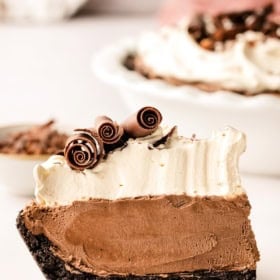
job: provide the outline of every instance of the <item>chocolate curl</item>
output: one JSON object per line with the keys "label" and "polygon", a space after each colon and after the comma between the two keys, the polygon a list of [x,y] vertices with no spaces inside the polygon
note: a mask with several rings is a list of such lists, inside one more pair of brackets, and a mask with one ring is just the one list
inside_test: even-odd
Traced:
{"label": "chocolate curl", "polygon": [[99,161],[103,157],[104,153],[104,149],[102,141],[96,132],[91,130],[85,129],[76,129],[75,134],[71,136],[67,139],[66,144],[64,151],[64,155],[66,159],[69,166],[73,169],[81,171],[85,169],[92,169]]}
{"label": "chocolate curl", "polygon": [[140,137],[144,137],[154,132],[158,127],[162,120],[162,116],[160,112],[156,108],[152,107],[144,107],[132,115],[127,119],[126,119],[122,125],[122,128],[123,126],[125,132],[131,137],[135,138]]}
{"label": "chocolate curl", "polygon": [[95,125],[97,132],[99,136],[102,140],[104,144],[111,145],[115,144],[120,141],[120,140],[124,133],[124,129],[117,124],[117,123],[112,121],[109,117],[105,116],[98,116],[95,121]]}

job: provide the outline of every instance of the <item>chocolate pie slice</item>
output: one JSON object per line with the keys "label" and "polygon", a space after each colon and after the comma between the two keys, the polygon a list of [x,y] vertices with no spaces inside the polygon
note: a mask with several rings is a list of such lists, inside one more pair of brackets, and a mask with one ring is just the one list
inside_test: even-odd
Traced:
{"label": "chocolate pie slice", "polygon": [[68,139],[63,155],[53,155],[45,163],[35,166],[34,175],[36,184],[35,199],[21,211],[17,219],[17,227],[25,242],[47,279],[194,279],[256,279],[256,263],[259,259],[259,255],[249,218],[250,206],[247,196],[241,185],[238,169],[239,156],[245,149],[245,138],[244,133],[229,127],[215,133],[208,139],[200,139],[178,136],[176,127],[170,128],[160,126],[162,117],[159,111],[152,107],[144,107],[125,121],[119,124],[104,116],[97,118],[94,128],[79,129]]}

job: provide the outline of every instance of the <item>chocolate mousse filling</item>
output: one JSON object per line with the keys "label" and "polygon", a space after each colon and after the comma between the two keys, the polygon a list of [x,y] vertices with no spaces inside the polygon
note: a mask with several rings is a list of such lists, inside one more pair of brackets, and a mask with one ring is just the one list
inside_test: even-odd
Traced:
{"label": "chocolate mousse filling", "polygon": [[[39,263],[41,257],[41,268],[50,280],[53,272],[48,272],[46,263],[42,266],[43,259],[40,255],[40,249],[48,253],[50,259],[60,263],[62,275],[73,275],[63,279],[96,279],[88,277],[137,277],[150,276],[150,279],[177,275],[177,278],[205,279],[216,274],[217,279],[255,279],[256,263],[259,259],[259,255],[249,219],[250,207],[247,196],[243,195],[224,197],[213,196],[205,197],[193,197],[186,195],[170,195],[112,200],[93,199],[85,201],[75,201],[71,205],[52,207],[43,206],[34,202],[23,210],[18,219],[18,227],[23,237]],[[31,238],[38,238],[44,242],[27,242]],[[45,244],[44,248],[33,250],[39,244]],[[202,278],[192,278],[197,272]]]}

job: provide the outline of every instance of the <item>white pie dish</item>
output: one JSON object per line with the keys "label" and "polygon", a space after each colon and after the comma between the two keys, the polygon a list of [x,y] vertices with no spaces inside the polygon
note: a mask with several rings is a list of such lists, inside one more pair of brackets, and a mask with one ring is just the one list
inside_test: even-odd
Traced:
{"label": "white pie dish", "polygon": [[249,97],[226,91],[220,91],[213,93],[208,93],[190,86],[174,86],[160,80],[149,80],[134,71],[130,71],[123,65],[123,61],[128,54],[135,52],[137,39],[133,38],[128,38],[104,49],[94,56],[92,63],[92,67],[96,75],[104,82],[116,88],[131,111],[136,111],[140,107],[146,105],[152,105],[158,107],[169,122],[170,125],[177,124],[182,135],[190,136],[194,133],[199,137],[206,137],[214,129],[218,129],[228,125],[235,127],[245,132],[247,136],[247,152],[241,160],[241,170],[248,172],[254,173],[274,175],[280,175],[280,150],[278,146],[280,142],[280,97],[267,94],[263,94]]}

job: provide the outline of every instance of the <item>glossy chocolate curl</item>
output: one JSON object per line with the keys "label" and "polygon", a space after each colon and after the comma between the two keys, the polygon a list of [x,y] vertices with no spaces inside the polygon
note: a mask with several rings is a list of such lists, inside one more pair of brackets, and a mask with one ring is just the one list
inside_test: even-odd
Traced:
{"label": "glossy chocolate curl", "polygon": [[64,155],[66,159],[68,164],[72,169],[81,171],[85,169],[92,169],[99,161],[103,157],[104,153],[104,149],[102,141],[96,132],[92,130],[84,129],[76,129],[74,135],[70,136],[66,142],[66,145],[64,151]]}
{"label": "glossy chocolate curl", "polygon": [[131,137],[135,138],[140,137],[144,137],[154,132],[158,127],[162,120],[162,116],[160,112],[156,108],[152,107],[144,107],[141,109],[136,113],[135,113],[125,120],[122,126],[127,134]]}
{"label": "glossy chocolate curl", "polygon": [[105,116],[100,116],[96,118],[95,123],[95,127],[97,132],[99,136],[102,140],[104,144],[111,145],[113,145],[119,142],[124,133],[124,129],[117,124],[117,123],[112,121],[109,117]]}

